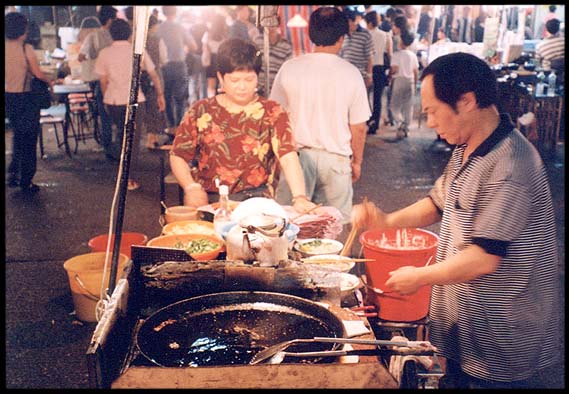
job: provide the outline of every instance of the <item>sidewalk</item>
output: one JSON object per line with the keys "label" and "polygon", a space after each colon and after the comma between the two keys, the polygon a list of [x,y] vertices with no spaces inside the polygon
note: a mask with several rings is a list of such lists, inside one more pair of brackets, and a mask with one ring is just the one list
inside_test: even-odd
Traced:
{"label": "sidewalk", "polygon": [[[34,180],[42,189],[37,195],[24,198],[18,189],[5,189],[6,279],[6,387],[11,388],[40,388],[63,389],[89,387],[85,354],[96,323],[82,324],[72,317],[73,306],[67,276],[62,263],[72,256],[90,252],[87,243],[90,238],[108,231],[110,210],[118,165],[106,160],[102,152],[95,152],[96,143],[92,140],[80,142],[78,153],[70,159],[62,149],[57,149],[54,136],[47,128],[44,134],[46,159],[38,158],[38,171]],[[392,211],[424,197],[442,170],[451,153],[433,150],[436,133],[425,128],[418,130],[414,121],[408,138],[398,142],[389,142],[396,134],[382,126],[378,135],[368,136],[362,169],[362,177],[355,185],[354,203],[359,203],[365,196],[386,211]],[[141,188],[127,194],[123,231],[141,232],[152,238],[160,235],[159,157],[141,147],[139,171],[131,176],[140,183]],[[547,160],[558,226],[559,251],[563,264],[565,259],[564,240],[564,144],[559,144],[556,156]],[[177,186],[166,184],[166,205],[178,205]],[[5,131],[6,163],[11,159],[11,131]],[[439,227],[433,226],[431,230],[437,231]],[[76,147],[71,140],[71,150]],[[564,270],[560,280],[564,282]]]}

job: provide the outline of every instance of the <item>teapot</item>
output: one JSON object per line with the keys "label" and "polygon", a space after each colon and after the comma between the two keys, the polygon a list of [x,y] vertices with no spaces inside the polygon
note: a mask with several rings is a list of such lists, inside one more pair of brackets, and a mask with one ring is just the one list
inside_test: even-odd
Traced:
{"label": "teapot", "polygon": [[263,215],[250,215],[240,220],[238,224],[232,227],[226,235],[226,240],[227,260],[242,260],[247,262],[258,261],[260,265],[266,267],[278,265],[279,261],[288,259],[288,247],[289,243],[285,234],[285,230],[287,226],[286,219],[278,216],[262,214]]}

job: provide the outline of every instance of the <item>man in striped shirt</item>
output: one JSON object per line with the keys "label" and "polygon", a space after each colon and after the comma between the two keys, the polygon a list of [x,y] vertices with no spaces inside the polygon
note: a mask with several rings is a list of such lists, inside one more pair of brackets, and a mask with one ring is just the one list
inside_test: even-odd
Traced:
{"label": "man in striped shirt", "polygon": [[[292,58],[293,51],[291,43],[281,35],[280,28],[280,17],[277,16],[278,22],[277,26],[268,27],[269,37],[269,65],[268,82],[269,90],[266,92],[266,75],[265,71],[266,67],[266,59],[263,58],[262,69],[258,76],[259,86],[259,94],[266,97],[269,95],[274,80],[277,73],[285,61]],[[258,36],[253,40],[258,49],[264,54],[264,33]]]}
{"label": "man in striped shirt", "polygon": [[560,21],[557,19],[552,19],[546,22],[546,29],[549,35],[536,45],[536,55],[541,61],[543,67],[551,67],[552,63],[553,62],[559,59],[564,59],[564,52],[565,38],[560,32]]}
{"label": "man in striped shirt", "polygon": [[429,315],[430,322],[429,339],[446,360],[446,375],[440,387],[457,388],[548,388],[562,386],[562,382],[548,382],[560,365],[561,301],[559,295],[560,277],[554,213],[546,170],[537,150],[513,125],[508,114],[498,114],[495,76],[487,64],[473,55],[462,53],[454,53],[437,58],[422,73],[421,101],[423,111],[427,113],[427,125],[456,147],[442,175],[425,198],[403,209],[386,214],[370,202],[353,207],[352,224],[361,228],[405,228],[424,227],[440,221],[440,235],[435,264],[423,267],[405,266],[391,272],[385,287],[401,294],[412,294],[422,286],[432,286]]}
{"label": "man in striped shirt", "polygon": [[356,22],[356,12],[345,8],[344,13],[348,19],[349,23],[349,33],[344,40],[340,53],[340,56],[357,67],[361,74],[367,88],[372,87],[372,71],[374,47],[371,35],[368,31],[360,26]]}

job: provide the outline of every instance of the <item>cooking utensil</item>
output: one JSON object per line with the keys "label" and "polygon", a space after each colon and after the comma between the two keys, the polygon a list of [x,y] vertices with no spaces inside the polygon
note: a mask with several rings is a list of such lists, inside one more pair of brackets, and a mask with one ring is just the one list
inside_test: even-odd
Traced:
{"label": "cooking utensil", "polygon": [[347,256],[350,254],[352,247],[353,242],[355,239],[358,231],[358,227],[357,226],[353,226],[350,231],[343,248],[340,253],[341,256]]}
{"label": "cooking utensil", "polygon": [[375,259],[355,258],[349,258],[338,260],[340,259],[333,259],[327,258],[329,259],[323,258],[325,259],[311,258],[302,258],[301,260],[302,262],[313,263],[320,263],[324,264],[337,263],[338,261],[349,262],[368,262],[375,261]]}
{"label": "cooking utensil", "polygon": [[[314,302],[298,297],[284,294],[265,292],[238,291],[211,294],[195,297],[177,302],[159,310],[144,321],[136,335],[136,344],[143,355],[158,366],[172,367],[244,364],[248,364],[255,353],[278,343],[302,336],[308,337],[315,334],[327,337],[343,337],[345,333],[342,321],[328,309]],[[294,348],[298,351],[312,351],[335,350],[339,345],[332,343],[305,343]],[[334,360],[316,357],[305,360],[299,358],[294,362],[314,363]]]}
{"label": "cooking utensil", "polygon": [[313,352],[294,352],[280,351],[278,352],[268,360],[267,364],[280,364],[287,357],[299,357],[303,358],[314,357],[327,357],[350,356],[354,355],[361,356],[380,356],[401,355],[422,355],[424,356],[435,355],[434,349],[422,349],[415,348],[402,351],[391,349],[362,349],[340,350],[336,350]]}
{"label": "cooking utensil", "polygon": [[[249,364],[254,365],[272,357],[292,345],[299,343],[312,343],[316,342],[327,343],[355,344],[359,344],[381,346],[391,346],[410,347],[414,348],[424,346],[429,342],[422,341],[399,341],[379,340],[348,338],[316,337],[308,339],[299,338],[276,344],[255,354]],[[312,352],[306,352],[307,356],[313,357]],[[334,356],[344,354],[333,354],[327,353],[327,355]]]}

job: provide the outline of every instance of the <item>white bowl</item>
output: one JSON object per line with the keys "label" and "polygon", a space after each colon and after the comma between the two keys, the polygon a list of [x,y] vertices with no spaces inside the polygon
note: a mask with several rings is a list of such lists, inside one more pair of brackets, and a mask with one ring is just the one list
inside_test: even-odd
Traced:
{"label": "white bowl", "polygon": [[332,255],[339,254],[343,247],[343,243],[332,239],[320,238],[310,238],[306,239],[298,240],[294,247],[294,248],[304,256],[307,257],[319,255]]}
{"label": "white bowl", "polygon": [[349,295],[354,291],[362,286],[360,279],[355,275],[343,272],[342,271],[340,279],[340,285],[342,297],[345,297]]}

